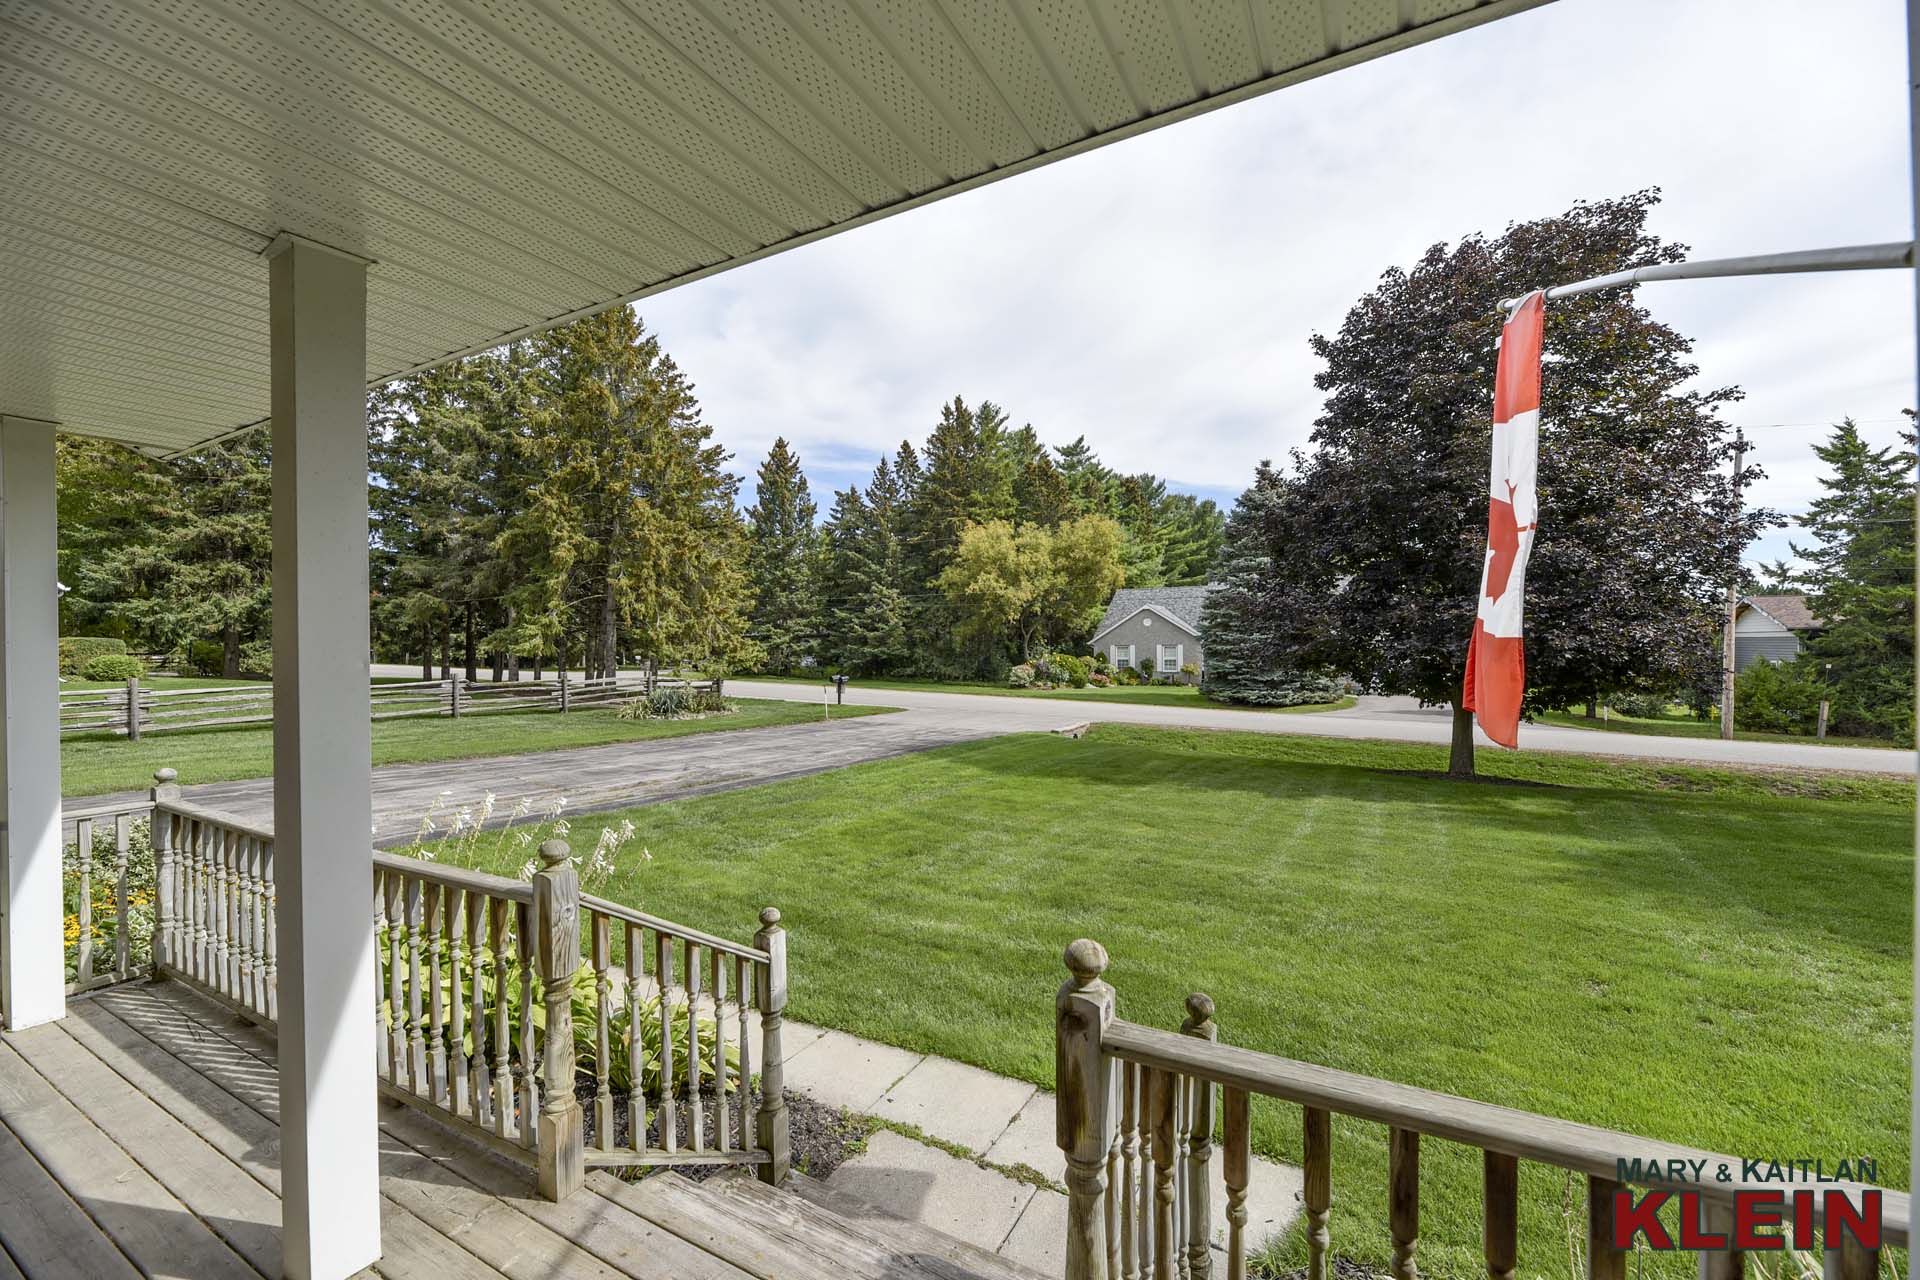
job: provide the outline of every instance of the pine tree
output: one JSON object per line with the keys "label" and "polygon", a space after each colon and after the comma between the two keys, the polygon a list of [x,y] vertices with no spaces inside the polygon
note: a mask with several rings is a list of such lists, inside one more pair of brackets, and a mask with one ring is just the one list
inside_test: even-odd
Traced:
{"label": "pine tree", "polygon": [[809,653],[811,636],[819,608],[816,582],[818,537],[814,522],[817,511],[796,455],[783,437],[777,439],[757,474],[756,504],[748,509],[749,543],[746,575],[755,600],[749,615],[752,635],[764,650],[769,671],[796,670]]}
{"label": "pine tree", "polygon": [[1206,583],[1224,539],[1224,517],[1211,499],[1200,499],[1191,494],[1173,493],[1165,495],[1161,502],[1162,567],[1169,585],[1198,585]]}
{"label": "pine tree", "polygon": [[1808,591],[1810,608],[1823,625],[1809,639],[1799,661],[1808,674],[1832,686],[1833,726],[1836,732],[1911,741],[1914,733],[1915,619],[1914,438],[1907,435],[1905,448],[1871,448],[1848,418],[1814,451],[1828,469],[1820,481],[1827,494],[1813,502],[1803,525],[1817,541],[1811,546],[1793,545],[1793,553],[1807,563],[1794,579]]}
{"label": "pine tree", "polygon": [[1020,522],[1055,527],[1081,513],[1062,474],[1045,452],[1027,456],[1015,484],[1015,501],[1016,517]]}
{"label": "pine tree", "polygon": [[197,641],[215,641],[221,646],[223,674],[241,675],[242,646],[270,636],[271,478],[267,437],[257,431],[148,468],[132,501],[116,511],[120,534],[69,562],[75,614],[104,619],[158,648],[183,648]]}
{"label": "pine tree", "polygon": [[1206,660],[1201,693],[1214,700],[1254,705],[1287,706],[1331,701],[1339,696],[1340,683],[1328,675],[1295,669],[1273,641],[1277,629],[1263,612],[1271,602],[1269,587],[1274,565],[1264,541],[1264,528],[1281,503],[1283,481],[1264,461],[1257,468],[1254,485],[1241,495],[1225,527],[1224,540],[1214,575],[1217,588],[1206,595],[1201,621]]}

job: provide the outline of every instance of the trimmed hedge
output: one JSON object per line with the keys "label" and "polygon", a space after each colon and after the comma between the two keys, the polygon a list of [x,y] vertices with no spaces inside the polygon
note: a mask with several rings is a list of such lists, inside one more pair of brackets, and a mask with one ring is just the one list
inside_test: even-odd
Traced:
{"label": "trimmed hedge", "polygon": [[124,639],[109,637],[61,637],[58,642],[58,669],[60,676],[79,676],[90,661],[105,655],[126,655],[127,649]]}
{"label": "trimmed hedge", "polygon": [[82,669],[81,674],[84,679],[92,681],[124,681],[145,675],[145,666],[140,659],[126,654],[102,654],[90,660]]}

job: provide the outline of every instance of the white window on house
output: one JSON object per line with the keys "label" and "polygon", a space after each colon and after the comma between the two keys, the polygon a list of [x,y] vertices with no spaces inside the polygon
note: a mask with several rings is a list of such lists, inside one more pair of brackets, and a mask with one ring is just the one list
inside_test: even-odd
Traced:
{"label": "white window on house", "polygon": [[1130,644],[1125,646],[1111,645],[1109,654],[1110,664],[1115,667],[1133,667],[1135,660],[1135,648]]}
{"label": "white window on house", "polygon": [[1157,670],[1163,674],[1173,674],[1179,672],[1183,663],[1183,644],[1169,645],[1157,645]]}

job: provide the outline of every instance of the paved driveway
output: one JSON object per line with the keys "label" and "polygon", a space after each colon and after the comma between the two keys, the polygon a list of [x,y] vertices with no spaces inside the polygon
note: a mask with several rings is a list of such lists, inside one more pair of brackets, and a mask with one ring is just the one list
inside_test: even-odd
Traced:
{"label": "paved driveway", "polygon": [[[1173,707],[1125,703],[862,688],[856,681],[847,688],[848,702],[901,707],[970,725],[986,720],[1006,732],[1051,728],[1066,720],[1184,726],[1317,736],[1444,744],[1451,740],[1451,712],[1445,708],[1422,709],[1412,698],[1362,697],[1354,708],[1335,712],[1288,714],[1206,707]],[[1522,725],[1521,749],[1596,754],[1687,762],[1914,775],[1915,752],[1809,744],[1647,736],[1554,726]],[[728,682],[727,691],[745,697],[818,701],[823,690],[813,685],[737,680]],[[1475,735],[1481,748],[1498,751],[1485,737]]]}

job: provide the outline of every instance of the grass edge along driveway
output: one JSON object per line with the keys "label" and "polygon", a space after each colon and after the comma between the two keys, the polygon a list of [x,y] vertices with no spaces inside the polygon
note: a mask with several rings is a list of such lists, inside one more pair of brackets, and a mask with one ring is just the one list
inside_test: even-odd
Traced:
{"label": "grass edge along driveway", "polygon": [[[979,696],[999,696],[1131,705],[1152,705],[1246,712],[1256,714],[1307,714],[1351,708],[1357,700],[1349,695],[1332,702],[1280,707],[1251,706],[1213,701],[1202,696],[1198,685],[1114,685],[1106,687],[1035,689],[980,682],[959,682],[886,678],[849,678],[849,688],[961,694]],[[741,681],[815,686],[831,690],[831,678],[783,675],[737,676]]]}
{"label": "grass edge along driveway", "polygon": [[[654,861],[621,868],[603,895],[726,936],[746,936],[760,906],[779,905],[791,931],[793,1015],[1052,1087],[1051,1003],[1065,941],[1091,935],[1109,948],[1121,1017],[1176,1028],[1188,991],[1210,992],[1226,1043],[1737,1155],[1874,1156],[1888,1186],[1907,1183],[1912,782],[1890,779],[1626,764],[1559,755],[1482,753],[1486,771],[1526,785],[1457,784],[1419,772],[1444,768],[1444,748],[1103,724],[1082,740],[1016,735],[703,799],[578,818],[570,838],[590,848],[601,826],[631,817]],[[1422,1148],[1421,1268],[1439,1275],[1480,1276],[1480,1156],[1431,1138]],[[1383,1269],[1388,1256],[1385,1128],[1335,1119],[1333,1249]],[[1563,1273],[1584,1225],[1583,1184],[1523,1163],[1520,1266],[1526,1275]],[[1298,1108],[1255,1100],[1256,1147],[1283,1160],[1301,1158]],[[1635,1267],[1680,1275],[1686,1255],[1646,1255]],[[1297,1266],[1304,1249],[1295,1237],[1276,1261]]]}
{"label": "grass edge along driveway", "polygon": [[[503,712],[464,716],[459,719],[428,717],[372,721],[373,766],[493,757],[716,732],[816,722],[824,718],[842,719],[893,712],[897,708],[836,706],[828,717],[812,704],[731,698],[737,709],[730,714],[687,720],[622,721],[611,707],[599,706],[568,712]],[[104,732],[62,737],[62,789],[65,796],[88,796],[150,787],[154,769],[176,768],[183,782],[197,784],[265,777],[272,773],[272,725],[257,724],[145,734],[137,744]]]}

